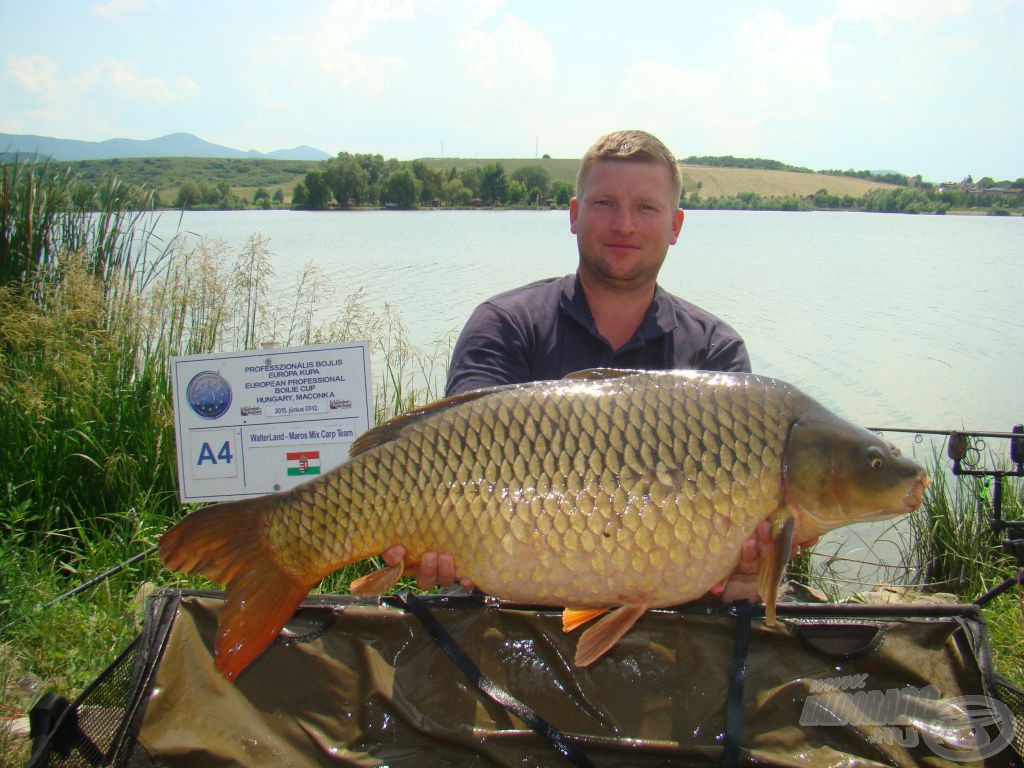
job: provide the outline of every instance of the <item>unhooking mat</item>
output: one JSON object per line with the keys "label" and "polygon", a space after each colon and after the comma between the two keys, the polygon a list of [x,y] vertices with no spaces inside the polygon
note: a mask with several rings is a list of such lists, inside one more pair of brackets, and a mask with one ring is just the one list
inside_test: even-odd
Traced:
{"label": "unhooking mat", "polygon": [[780,625],[767,628],[761,612],[746,605],[697,604],[648,612],[611,652],[584,670],[571,664],[578,632],[565,635],[555,609],[501,604],[479,595],[369,598],[311,595],[276,642],[230,685],[212,666],[212,643],[223,602],[220,593],[165,591],[150,598],[142,634],[112,667],[37,736],[31,766],[490,766],[891,766],[1020,765],[1024,696],[991,676],[984,625],[975,606],[779,605]]}

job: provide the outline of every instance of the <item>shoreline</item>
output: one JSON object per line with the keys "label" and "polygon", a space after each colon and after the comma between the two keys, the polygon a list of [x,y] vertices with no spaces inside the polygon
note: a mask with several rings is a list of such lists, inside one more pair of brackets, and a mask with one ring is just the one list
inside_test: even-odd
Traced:
{"label": "shoreline", "polygon": [[[170,207],[154,208],[147,212],[160,213],[208,212],[254,212],[289,211],[311,213],[419,212],[446,212],[491,211],[495,212],[528,211],[536,212],[569,211],[568,206],[545,208],[533,206],[466,206],[392,208],[381,206],[356,206],[344,208],[314,209],[291,208],[286,206],[266,208],[224,208],[199,206],[182,209]],[[982,216],[996,218],[1024,218],[1024,209],[1007,209],[1005,213],[995,213],[990,209],[953,209],[946,211],[871,211],[856,209],[816,208],[801,209],[706,207],[694,207],[682,205],[684,212],[703,211],[724,211],[782,213],[807,213],[822,212],[858,214],[869,213],[908,216]]]}

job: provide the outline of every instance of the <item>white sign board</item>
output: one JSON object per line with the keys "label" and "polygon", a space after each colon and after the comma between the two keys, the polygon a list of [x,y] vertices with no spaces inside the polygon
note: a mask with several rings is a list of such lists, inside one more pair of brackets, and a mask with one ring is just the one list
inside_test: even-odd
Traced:
{"label": "white sign board", "polygon": [[285,490],[325,472],[346,460],[353,440],[373,425],[369,347],[364,341],[346,343],[171,358],[180,497],[182,502],[217,501],[247,498]]}

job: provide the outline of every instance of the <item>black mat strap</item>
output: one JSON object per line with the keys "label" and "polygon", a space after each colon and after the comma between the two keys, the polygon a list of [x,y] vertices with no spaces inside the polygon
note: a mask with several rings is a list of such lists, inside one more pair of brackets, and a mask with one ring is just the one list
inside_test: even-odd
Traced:
{"label": "black mat strap", "polygon": [[407,592],[399,596],[405,607],[421,622],[438,645],[470,682],[491,699],[515,715],[552,744],[557,751],[578,768],[594,768],[593,764],[572,742],[569,737],[543,719],[529,707],[498,686],[485,676],[431,612],[423,599]]}
{"label": "black mat strap", "polygon": [[725,743],[720,764],[723,768],[733,768],[737,763],[741,747],[742,727],[742,701],[744,686],[747,674],[747,665],[751,631],[751,607],[749,601],[742,600],[734,603],[736,619],[736,632],[734,642],[729,687],[726,703],[726,722]]}

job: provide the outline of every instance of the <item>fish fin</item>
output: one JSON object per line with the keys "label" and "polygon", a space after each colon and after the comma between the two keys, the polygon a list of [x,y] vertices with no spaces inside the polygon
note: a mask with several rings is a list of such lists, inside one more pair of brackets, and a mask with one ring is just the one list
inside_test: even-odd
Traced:
{"label": "fish fin", "polygon": [[356,439],[349,450],[349,458],[357,456],[373,448],[396,439],[406,427],[436,413],[459,404],[471,401],[501,390],[521,388],[529,385],[519,384],[509,384],[474,390],[443,398],[407,411],[365,432]]}
{"label": "fish fin", "polygon": [[781,515],[771,518],[771,537],[773,545],[762,562],[758,574],[758,592],[764,602],[765,608],[765,620],[767,625],[774,626],[776,622],[776,602],[779,588],[792,550],[794,519],[791,515],[783,517]]}
{"label": "fish fin", "polygon": [[619,378],[638,374],[642,372],[638,369],[600,368],[593,368],[569,373],[562,378],[570,381],[579,380],[599,380]]}
{"label": "fish fin", "polygon": [[360,595],[375,594],[383,594],[397,583],[404,573],[404,564],[400,562],[395,565],[387,566],[357,579],[351,582],[349,589],[352,594]]}
{"label": "fish fin", "polygon": [[277,504],[271,495],[256,498],[206,507],[191,514],[162,536],[159,545],[160,557],[169,568],[188,573],[199,573],[212,580],[227,584],[225,592],[225,606],[220,617],[215,644],[215,668],[230,682],[271,643],[318,579],[306,580],[284,573],[261,540],[263,513]]}
{"label": "fish fin", "polygon": [[576,666],[583,667],[592,663],[613,647],[639,619],[650,606],[643,604],[625,604],[606,616],[582,634],[578,643],[574,662]]}
{"label": "fish fin", "polygon": [[596,618],[609,610],[609,607],[593,608],[573,608],[567,607],[563,610],[562,623],[563,632],[570,632]]}
{"label": "fish fin", "polygon": [[230,682],[268,647],[298,608],[302,601],[316,583],[300,583],[279,570],[268,558],[231,581],[226,587],[226,603],[219,622],[215,645],[215,668]]}

